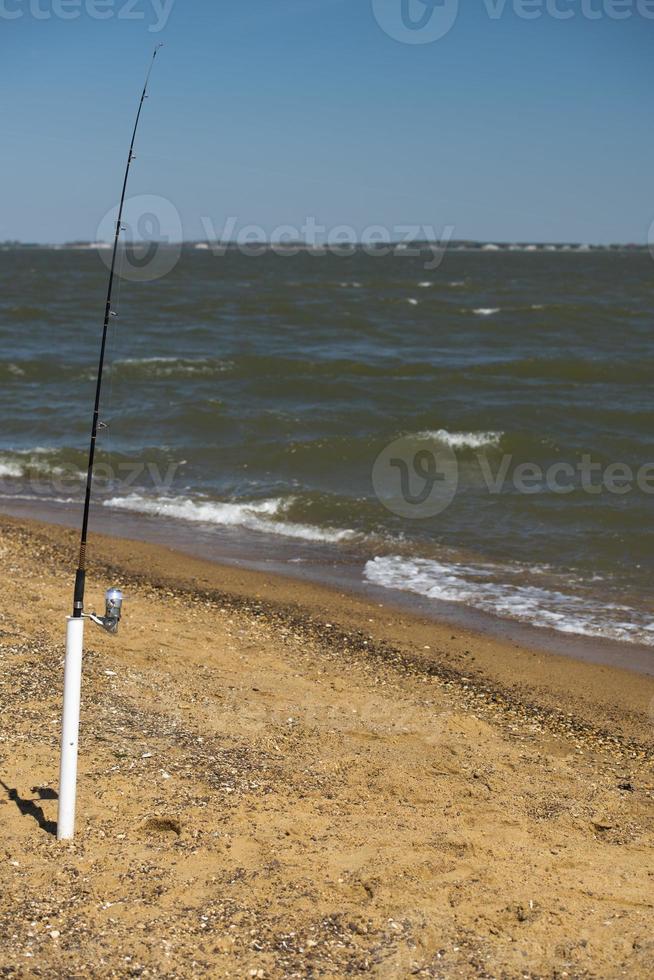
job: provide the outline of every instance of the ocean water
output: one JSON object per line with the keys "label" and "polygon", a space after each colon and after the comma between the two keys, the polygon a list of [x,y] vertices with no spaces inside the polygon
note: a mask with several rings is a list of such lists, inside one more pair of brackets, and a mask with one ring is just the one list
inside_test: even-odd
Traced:
{"label": "ocean water", "polygon": [[[654,262],[645,253],[447,253],[438,269],[425,269],[428,256],[240,255],[188,250],[169,274],[153,282],[121,282],[111,329],[103,407],[95,513],[164,523],[215,544],[215,556],[240,543],[245,558],[279,554],[283,561],[341,563],[378,587],[569,633],[654,645],[654,610],[652,605],[654,469]],[[70,508],[81,496],[107,269],[92,250],[0,250],[0,495],[8,507],[14,501]],[[402,477],[407,477],[399,503],[383,490]],[[432,480],[437,497],[421,501]]]}

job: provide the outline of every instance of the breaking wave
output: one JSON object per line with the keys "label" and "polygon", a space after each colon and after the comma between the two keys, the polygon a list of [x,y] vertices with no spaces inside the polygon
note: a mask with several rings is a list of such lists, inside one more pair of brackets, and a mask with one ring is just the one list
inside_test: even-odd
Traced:
{"label": "breaking wave", "polygon": [[299,539],[334,543],[355,538],[355,532],[351,530],[323,528],[291,521],[285,518],[294,498],[277,498],[241,503],[201,500],[182,497],[147,497],[138,493],[122,497],[114,497],[104,501],[105,507],[167,517],[190,522],[237,527]]}
{"label": "breaking wave", "polygon": [[569,594],[554,587],[546,587],[527,580],[539,571],[519,566],[498,566],[482,563],[445,562],[429,559],[389,556],[375,558],[367,562],[364,573],[367,581],[383,587],[412,593],[443,602],[460,603],[494,615],[565,633],[637,642],[654,647],[654,618],[625,605],[597,601],[584,594]]}
{"label": "breaking wave", "polygon": [[427,431],[419,433],[418,438],[423,439],[429,439],[456,450],[491,448],[495,448],[499,446],[504,433],[492,431],[482,432],[450,432],[444,429],[433,431]]}

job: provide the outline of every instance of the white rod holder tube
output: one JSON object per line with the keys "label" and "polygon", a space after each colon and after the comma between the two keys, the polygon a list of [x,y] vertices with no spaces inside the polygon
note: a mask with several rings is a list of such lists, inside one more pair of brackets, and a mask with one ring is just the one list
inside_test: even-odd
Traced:
{"label": "white rod holder tube", "polygon": [[80,708],[84,627],[84,618],[68,617],[67,624],[61,743],[61,750],[57,836],[58,840],[70,840],[74,837]]}

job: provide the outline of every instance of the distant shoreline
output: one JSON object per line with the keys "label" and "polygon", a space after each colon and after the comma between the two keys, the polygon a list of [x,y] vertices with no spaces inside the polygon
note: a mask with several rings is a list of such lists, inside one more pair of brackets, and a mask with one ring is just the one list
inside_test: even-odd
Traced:
{"label": "distant shoreline", "polygon": [[[135,243],[138,249],[156,244],[161,248],[181,249],[185,251],[240,252],[255,247],[275,254],[289,252],[351,254],[353,249],[356,253],[371,254],[377,252],[381,255],[391,250],[432,250],[436,247],[443,251],[464,251],[494,253],[594,253],[618,253],[622,252],[649,254],[651,249],[648,244],[618,243],[605,245],[576,242],[505,242],[454,240],[444,243],[440,241],[418,240],[407,242],[399,240],[385,242],[379,246],[361,242],[343,245],[325,243],[316,245],[302,241],[290,242],[260,241],[247,245],[234,241],[223,242],[191,241],[173,242],[152,240]],[[0,243],[0,251],[75,250],[91,251],[112,248],[109,242],[76,241],[61,243],[33,243],[8,241]]]}

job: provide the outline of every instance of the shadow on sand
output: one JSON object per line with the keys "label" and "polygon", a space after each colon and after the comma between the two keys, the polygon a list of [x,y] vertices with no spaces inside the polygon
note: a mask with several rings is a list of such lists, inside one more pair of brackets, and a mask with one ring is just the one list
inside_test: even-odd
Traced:
{"label": "shadow on sand", "polygon": [[[57,825],[56,821],[46,819],[42,807],[38,805],[35,799],[27,799],[20,797],[16,788],[11,788],[0,778],[0,785],[5,791],[9,800],[15,803],[22,815],[32,817],[43,831],[56,837]],[[32,793],[36,794],[37,799],[44,800],[53,800],[58,799],[58,794],[52,789],[40,787],[32,787]]]}

